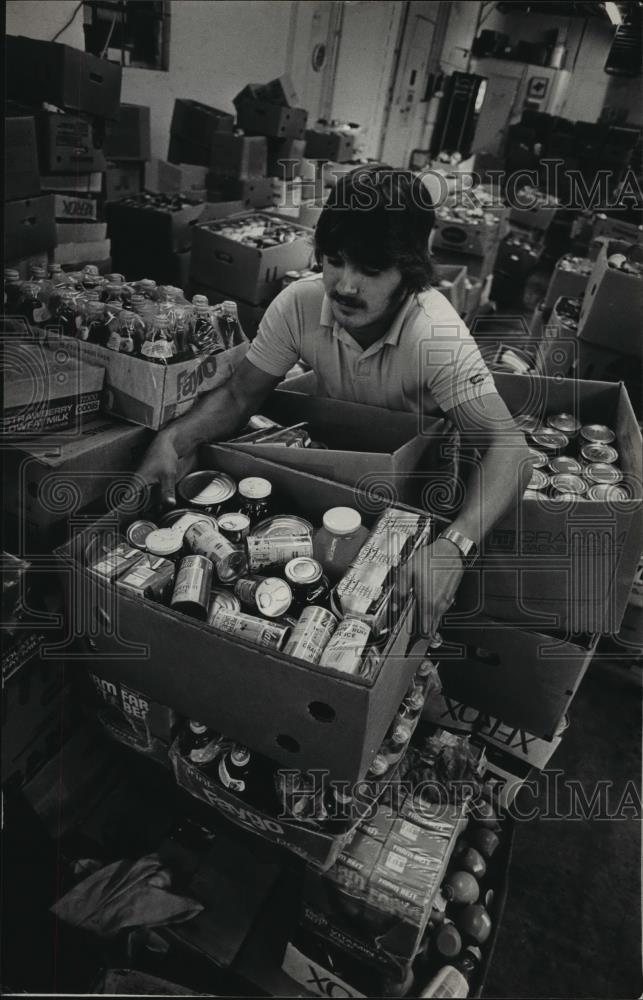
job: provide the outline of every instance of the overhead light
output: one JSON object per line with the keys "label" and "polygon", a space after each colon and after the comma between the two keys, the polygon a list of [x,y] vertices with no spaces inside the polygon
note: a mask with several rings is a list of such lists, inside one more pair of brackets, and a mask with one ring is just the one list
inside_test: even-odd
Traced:
{"label": "overhead light", "polygon": [[603,6],[608,17],[613,25],[618,26],[622,25],[623,21],[618,5],[614,2],[605,2]]}

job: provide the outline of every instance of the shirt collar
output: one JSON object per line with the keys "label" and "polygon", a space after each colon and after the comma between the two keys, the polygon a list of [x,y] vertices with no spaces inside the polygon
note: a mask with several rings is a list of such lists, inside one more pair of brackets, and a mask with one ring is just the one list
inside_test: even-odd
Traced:
{"label": "shirt collar", "polygon": [[[396,346],[399,342],[404,322],[413,303],[414,297],[411,293],[406,297],[395,316],[387,334],[365,349],[364,353],[374,353],[386,344]],[[358,348],[357,344],[343,328],[334,319],[331,304],[328,296],[324,294],[320,316],[320,326],[330,328],[335,336],[354,347]]]}

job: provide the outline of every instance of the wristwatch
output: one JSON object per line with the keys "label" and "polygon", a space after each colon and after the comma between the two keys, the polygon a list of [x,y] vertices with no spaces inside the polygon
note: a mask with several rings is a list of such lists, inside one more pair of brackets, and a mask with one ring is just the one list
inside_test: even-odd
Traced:
{"label": "wristwatch", "polygon": [[476,543],[462,534],[452,527],[448,527],[439,534],[437,538],[443,538],[448,540],[456,546],[460,553],[464,567],[469,568],[474,564],[478,556],[478,547]]}

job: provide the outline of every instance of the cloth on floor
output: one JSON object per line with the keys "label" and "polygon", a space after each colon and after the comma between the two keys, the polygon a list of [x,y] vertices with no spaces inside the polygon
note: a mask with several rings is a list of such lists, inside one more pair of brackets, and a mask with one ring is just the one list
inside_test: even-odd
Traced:
{"label": "cloth on floor", "polygon": [[167,891],[171,881],[170,873],[164,868],[158,855],[151,854],[134,861],[118,861],[101,868],[83,880],[52,906],[52,912],[63,921],[93,932],[104,938],[112,937],[124,928],[157,926],[187,921],[202,911],[204,906],[194,900]]}

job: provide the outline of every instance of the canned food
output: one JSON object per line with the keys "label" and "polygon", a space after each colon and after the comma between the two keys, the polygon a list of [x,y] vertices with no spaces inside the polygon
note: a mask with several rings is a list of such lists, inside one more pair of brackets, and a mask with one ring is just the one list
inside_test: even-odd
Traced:
{"label": "canned food", "polygon": [[531,434],[539,428],[540,422],[533,414],[519,414],[513,416],[514,423],[526,434]]}
{"label": "canned food", "polygon": [[204,556],[196,554],[187,556],[180,561],[171,601],[171,607],[176,610],[188,615],[205,620],[208,614],[213,567],[212,562]]}
{"label": "canned food", "polygon": [[322,566],[317,560],[307,557],[299,557],[288,562],[285,567],[284,574],[292,588],[294,602],[301,604],[318,604],[324,602],[328,597],[330,589],[328,579],[324,576]]}
{"label": "canned food", "polygon": [[593,483],[609,484],[613,485],[621,481],[623,477],[621,470],[608,463],[595,462],[587,465],[584,471],[584,476]]}
{"label": "canned food", "polygon": [[221,588],[212,588],[210,594],[210,599],[208,613],[208,623],[213,614],[218,610],[232,611],[236,612],[241,610],[241,604],[238,597],[228,591]]}
{"label": "canned food", "polygon": [[277,577],[258,577],[237,580],[234,589],[235,595],[244,603],[252,606],[268,618],[279,618],[286,614],[292,602],[292,591],[287,582]]}
{"label": "canned food", "polygon": [[542,469],[547,465],[548,457],[545,453],[537,449],[530,447],[529,452],[532,459],[532,469]]}
{"label": "canned food", "polygon": [[255,645],[279,650],[284,644],[290,631],[290,627],[239,612],[227,611],[219,608],[214,610],[208,620],[210,625],[225,633],[245,640]]}
{"label": "canned food", "polygon": [[616,440],[616,436],[612,430],[604,425],[594,424],[585,425],[580,428],[580,436],[583,444],[589,443],[604,444],[611,444]]}
{"label": "canned food", "polygon": [[200,472],[191,473],[178,483],[177,489],[181,497],[193,506],[211,509],[215,512],[221,509],[236,493],[236,483],[227,473]]}
{"label": "canned food", "polygon": [[331,612],[321,606],[311,605],[303,610],[283,651],[288,655],[299,658],[318,665],[325,647],[338,626],[338,620]]}
{"label": "canned food", "polygon": [[259,537],[271,536],[275,535],[282,536],[310,536],[312,539],[313,529],[313,525],[304,519],[293,515],[277,515],[260,522],[254,527],[252,532],[254,536]]}
{"label": "canned food", "polygon": [[116,582],[117,587],[137,596],[151,600],[162,602],[170,592],[174,577],[175,567],[174,563],[167,559],[146,554],[141,555],[140,560],[122,574]]}
{"label": "canned food", "polygon": [[272,490],[271,484],[267,479],[260,477],[249,477],[239,481],[238,490],[241,503],[240,512],[248,517],[251,522],[255,523],[265,518],[269,513]]}
{"label": "canned food", "polygon": [[214,564],[218,577],[222,583],[230,583],[239,578],[246,570],[246,558],[243,549],[236,547],[223,536],[209,521],[201,520],[190,526],[185,533],[185,542],[194,553],[206,557]]}
{"label": "canned food", "polygon": [[582,447],[581,452],[581,456],[589,463],[603,463],[614,464],[618,459],[618,451],[610,445],[597,443],[591,443]]}
{"label": "canned food", "polygon": [[337,627],[322,653],[319,663],[320,666],[331,668],[350,674],[359,674],[362,655],[371,632],[370,626],[365,622],[355,618],[343,618]]}
{"label": "canned food", "polygon": [[235,544],[241,544],[250,532],[250,519],[245,513],[228,513],[220,515],[217,522],[220,533],[231,542]]}
{"label": "canned food", "polygon": [[148,533],[146,540],[146,549],[152,555],[172,558],[179,555],[183,547],[183,535],[180,531],[176,531],[172,528],[160,528]]}
{"label": "canned food", "polygon": [[580,476],[571,474],[559,474],[552,476],[550,482],[552,489],[559,493],[570,494],[577,496],[586,492],[587,488],[587,484]]}
{"label": "canned food", "polygon": [[628,492],[622,485],[605,483],[599,483],[589,487],[586,495],[588,500],[597,501],[611,501],[616,502],[630,499]]}
{"label": "canned food", "polygon": [[174,509],[166,514],[160,521],[159,527],[164,528],[172,528],[183,537],[188,527],[201,520],[209,520],[215,528],[217,525],[217,520],[212,516],[204,512],[184,509]]}
{"label": "canned food", "polygon": [[291,560],[300,556],[312,557],[313,553],[312,540],[310,535],[271,535],[264,536],[249,535],[245,540],[248,556],[248,567],[254,572],[270,566],[283,566]]}
{"label": "canned food", "polygon": [[567,475],[580,476],[583,470],[580,462],[573,458],[568,456],[559,456],[549,460],[549,469],[555,475]]}
{"label": "canned food", "polygon": [[577,436],[581,426],[580,422],[572,414],[564,413],[550,415],[547,419],[547,426],[555,430],[563,433],[571,440]]}
{"label": "canned food", "polygon": [[538,469],[533,469],[531,477],[527,489],[531,491],[537,491],[546,489],[548,486],[550,481],[550,477]]}
{"label": "canned food", "polygon": [[549,455],[557,455],[563,452],[569,446],[569,438],[562,432],[548,427],[544,427],[530,434],[532,444],[544,452]]}
{"label": "canned food", "polygon": [[157,530],[157,526],[153,522],[144,520],[136,520],[128,528],[126,534],[127,540],[130,545],[141,550],[146,550],[146,539],[150,533]]}

